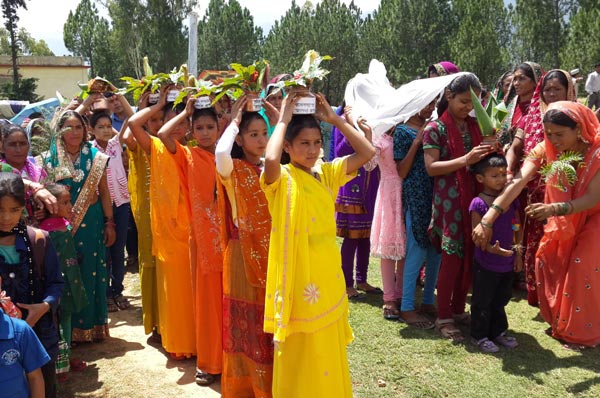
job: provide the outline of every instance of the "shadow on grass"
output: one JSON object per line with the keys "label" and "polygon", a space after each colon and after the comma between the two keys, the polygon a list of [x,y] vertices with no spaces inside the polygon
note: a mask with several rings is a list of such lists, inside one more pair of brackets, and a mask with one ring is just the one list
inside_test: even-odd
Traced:
{"label": "shadow on grass", "polygon": [[[534,381],[538,384],[543,385],[545,381],[540,376],[545,375],[556,369],[578,368],[590,371],[594,373],[600,373],[600,361],[597,360],[598,351],[594,349],[586,349],[573,356],[565,357],[559,357],[553,350],[542,347],[537,339],[530,335],[525,333],[512,333],[518,339],[520,346],[504,355],[499,356],[503,362],[503,370],[513,375],[525,377]],[[582,393],[588,390],[600,381],[600,377],[596,377],[575,384],[571,386],[566,386],[566,390],[573,393]],[[563,349],[560,342],[555,341],[558,350]]]}

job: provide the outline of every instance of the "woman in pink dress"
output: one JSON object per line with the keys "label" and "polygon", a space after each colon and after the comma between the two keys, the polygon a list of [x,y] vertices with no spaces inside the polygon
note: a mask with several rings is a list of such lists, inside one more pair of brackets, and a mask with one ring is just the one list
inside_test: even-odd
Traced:
{"label": "woman in pink dress", "polygon": [[374,143],[378,152],[378,163],[380,170],[380,179],[371,231],[371,255],[381,259],[381,270],[384,295],[383,313],[384,319],[399,319],[399,306],[402,295],[403,272],[406,249],[405,229],[402,208],[402,181],[397,172],[393,154],[393,135],[395,127],[377,139]]}

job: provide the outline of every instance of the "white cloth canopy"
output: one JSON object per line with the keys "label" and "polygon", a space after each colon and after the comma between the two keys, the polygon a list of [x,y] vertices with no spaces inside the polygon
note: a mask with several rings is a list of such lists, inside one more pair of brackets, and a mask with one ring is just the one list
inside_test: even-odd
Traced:
{"label": "white cloth canopy", "polygon": [[373,131],[373,138],[378,137],[397,124],[407,120],[412,116],[416,114],[442,93],[447,86],[456,78],[461,75],[467,74],[467,72],[462,72],[450,75],[411,81],[395,90],[387,78],[387,72],[385,67],[380,61],[373,59],[370,63],[368,74],[358,74],[347,83],[345,94],[345,101],[347,105],[352,107],[352,112],[355,122],[360,117],[364,118]]}

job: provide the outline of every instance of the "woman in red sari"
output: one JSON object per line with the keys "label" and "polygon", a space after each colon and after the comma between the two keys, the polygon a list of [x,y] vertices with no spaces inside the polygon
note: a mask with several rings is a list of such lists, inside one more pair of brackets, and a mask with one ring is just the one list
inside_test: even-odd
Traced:
{"label": "woman in red sari", "polygon": [[[564,173],[556,173],[547,182],[544,203],[534,203],[526,208],[527,215],[538,220],[546,220],[543,237],[536,255],[536,275],[541,315],[552,327],[547,332],[559,340],[577,345],[594,347],[600,343],[600,328],[598,324],[600,317],[600,268],[597,260],[600,256],[600,247],[597,243],[597,234],[600,228],[600,123],[592,111],[577,102],[559,101],[550,105],[543,119],[545,134],[544,141],[537,145],[525,162],[513,181],[493,203],[504,210],[520,193],[527,183],[543,165],[556,161],[563,152],[574,152],[581,155],[582,160],[573,166],[578,178],[572,186],[565,179]],[[488,243],[491,235],[491,226],[499,214],[499,210],[491,207],[473,233],[474,243],[481,247]]]}
{"label": "woman in red sari", "polygon": [[[528,156],[537,145],[544,140],[543,117],[547,108],[551,103],[559,101],[576,101],[575,90],[570,75],[566,71],[555,69],[545,74],[539,81],[533,96],[529,110],[524,122],[523,130],[518,130],[507,155],[507,159],[511,173],[522,164],[522,159]],[[528,216],[524,222],[525,251],[524,266],[525,278],[528,294],[528,303],[533,306],[538,306],[538,299],[535,275],[535,255],[538,249],[540,241],[543,235],[543,224]],[[523,208],[530,204],[544,201],[545,185],[540,175],[536,175],[529,182],[525,191],[520,200]]]}

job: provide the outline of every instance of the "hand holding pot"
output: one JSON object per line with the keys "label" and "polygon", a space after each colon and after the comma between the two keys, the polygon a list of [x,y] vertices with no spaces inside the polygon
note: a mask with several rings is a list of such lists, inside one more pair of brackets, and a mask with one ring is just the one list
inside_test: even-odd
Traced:
{"label": "hand holding pot", "polygon": [[317,98],[316,105],[316,111],[315,116],[319,119],[327,123],[334,124],[335,118],[339,116],[334,112],[332,108],[327,101],[322,93],[315,94]]}
{"label": "hand holding pot", "polygon": [[236,101],[234,103],[232,107],[231,113],[233,116],[232,122],[239,126],[239,123],[240,125],[242,119],[243,111],[248,100],[245,94]]}

